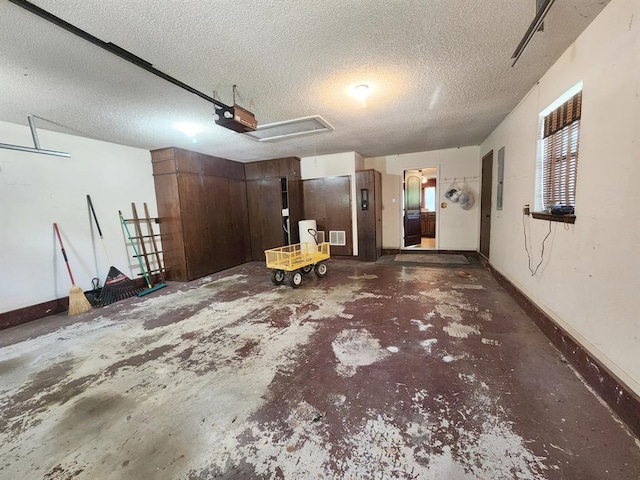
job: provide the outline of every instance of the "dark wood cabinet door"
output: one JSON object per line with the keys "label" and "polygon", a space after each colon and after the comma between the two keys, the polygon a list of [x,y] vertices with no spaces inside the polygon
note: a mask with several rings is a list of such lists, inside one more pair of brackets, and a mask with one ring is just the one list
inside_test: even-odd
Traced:
{"label": "dark wood cabinet door", "polygon": [[430,238],[434,238],[436,235],[436,213],[434,212],[429,212],[427,213],[426,222],[426,236]]}
{"label": "dark wood cabinet door", "polygon": [[229,267],[235,264],[231,255],[231,244],[234,240],[230,238],[231,210],[231,206],[229,200],[229,184],[227,179],[213,176],[203,177],[204,192],[206,199],[206,216],[203,220],[207,225],[207,231],[209,242],[209,264],[213,271],[218,271]]}
{"label": "dark wood cabinet door", "polygon": [[207,200],[201,175],[185,173],[178,175],[178,183],[180,192],[182,227],[185,250],[187,277],[190,280],[212,273],[209,232],[210,226],[207,216]]}
{"label": "dark wood cabinet door", "polygon": [[249,217],[247,203],[247,192],[246,183],[241,180],[229,180],[229,187],[230,226],[229,237],[229,256],[235,261],[234,266],[251,260],[251,248],[249,222]]}
{"label": "dark wood cabinet door", "polygon": [[281,178],[269,178],[255,181],[247,181],[247,198],[251,239],[251,260],[265,260],[264,250],[282,246],[284,239],[282,223],[282,209]]}

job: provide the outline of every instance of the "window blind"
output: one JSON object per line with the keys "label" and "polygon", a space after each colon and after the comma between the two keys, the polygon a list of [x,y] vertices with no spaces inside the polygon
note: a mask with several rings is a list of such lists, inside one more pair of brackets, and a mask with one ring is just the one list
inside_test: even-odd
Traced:
{"label": "window blind", "polygon": [[544,209],[557,204],[575,206],[575,197],[578,163],[578,148],[580,127],[582,92],[579,92],[550,113],[544,118],[543,133],[542,184],[542,197]]}

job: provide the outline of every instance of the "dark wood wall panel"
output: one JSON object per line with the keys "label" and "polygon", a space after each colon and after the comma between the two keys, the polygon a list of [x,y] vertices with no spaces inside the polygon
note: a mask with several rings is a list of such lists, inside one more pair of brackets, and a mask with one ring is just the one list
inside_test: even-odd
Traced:
{"label": "dark wood wall panel", "polygon": [[229,184],[227,179],[213,176],[203,176],[204,188],[204,195],[206,203],[206,218],[202,222],[206,222],[210,257],[209,261],[211,271],[219,271],[237,264],[230,256],[230,241],[229,236],[230,230],[231,212],[229,208],[231,205],[229,198]]}
{"label": "dark wood wall panel", "polygon": [[166,265],[169,269],[169,280],[185,281],[194,279],[247,261],[250,251],[250,235],[247,211],[244,165],[233,161],[176,148],[151,151],[158,208]]}
{"label": "dark wood wall panel", "polygon": [[353,255],[353,248],[351,194],[351,180],[349,176],[341,176],[318,179],[303,180],[304,218],[316,220],[319,230],[324,230],[328,242],[329,230],[346,231],[346,246],[331,246],[331,255]]}
{"label": "dark wood wall panel", "polygon": [[299,235],[298,222],[303,218],[303,207],[304,203],[303,199],[302,180],[296,178],[288,182],[289,208],[290,218],[291,240],[291,244],[299,243]]}
{"label": "dark wood wall panel", "polygon": [[284,238],[282,226],[281,187],[281,179],[277,178],[247,181],[247,199],[251,237],[252,260],[265,260],[264,250],[284,245]]}
{"label": "dark wood wall panel", "polygon": [[244,181],[231,179],[229,182],[229,198],[232,209],[230,212],[230,230],[228,233],[230,245],[229,252],[229,256],[234,259],[242,259],[246,262],[251,261],[251,249],[249,217],[247,202],[247,187]]}
{"label": "dark wood wall panel", "polygon": [[176,175],[154,175],[158,213],[160,225],[163,256],[165,265],[168,269],[168,277],[178,279],[187,279],[185,251],[182,233],[182,226],[180,202],[176,200],[179,198],[178,181]]}
{"label": "dark wood wall panel", "polygon": [[266,178],[285,177],[290,178],[300,178],[300,160],[296,157],[286,157],[282,158],[244,163],[246,180],[256,180]]}
{"label": "dark wood wall panel", "polygon": [[302,212],[302,194],[300,174],[300,160],[296,157],[285,157],[276,159],[246,163],[245,170],[247,194],[248,214],[251,236],[251,260],[264,260],[264,250],[285,245],[288,243],[283,227],[283,221],[282,212],[284,195],[289,212],[289,222],[291,229],[291,243],[298,243],[298,222],[301,218]]}
{"label": "dark wood wall panel", "polygon": [[185,174],[178,174],[178,182],[181,199],[181,214],[188,278],[192,279],[201,277],[212,272],[210,257],[211,253],[209,239],[209,226],[207,221],[207,202],[201,175]]}
{"label": "dark wood wall panel", "polygon": [[[382,248],[382,228],[381,173],[374,170],[356,171],[356,180],[358,239],[358,259],[365,261],[375,261],[380,257]],[[366,210],[362,209],[362,189],[366,189],[368,193],[368,205]]]}

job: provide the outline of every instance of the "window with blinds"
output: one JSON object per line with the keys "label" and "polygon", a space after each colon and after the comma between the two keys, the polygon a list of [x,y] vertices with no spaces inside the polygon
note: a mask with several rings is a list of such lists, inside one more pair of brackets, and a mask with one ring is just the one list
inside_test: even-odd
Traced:
{"label": "window with blinds", "polygon": [[582,97],[582,91],[579,91],[559,106],[544,116],[541,127],[542,145],[539,162],[539,198],[542,208],[547,210],[556,205],[575,207],[575,198],[578,164],[579,139]]}

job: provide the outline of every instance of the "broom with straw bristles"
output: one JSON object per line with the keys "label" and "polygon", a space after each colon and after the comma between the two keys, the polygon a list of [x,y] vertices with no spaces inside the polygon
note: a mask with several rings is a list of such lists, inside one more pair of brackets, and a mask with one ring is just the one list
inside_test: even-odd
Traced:
{"label": "broom with straw bristles", "polygon": [[69,306],[68,315],[71,316],[87,312],[93,310],[89,302],[85,296],[83,290],[75,284],[66,253],[58,228],[57,223],[53,223],[54,227],[61,249],[62,254],[69,274],[72,285],[69,292]]}

